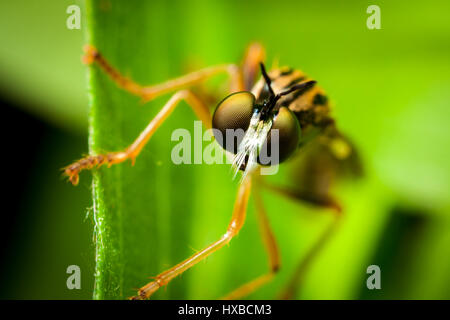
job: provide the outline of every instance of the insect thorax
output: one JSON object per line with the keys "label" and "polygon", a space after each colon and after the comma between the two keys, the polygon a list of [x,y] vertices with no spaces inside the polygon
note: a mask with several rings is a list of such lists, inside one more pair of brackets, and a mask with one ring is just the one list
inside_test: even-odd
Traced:
{"label": "insect thorax", "polygon": [[[282,106],[288,107],[296,115],[302,129],[302,131],[306,130],[311,126],[318,126],[322,127],[333,121],[328,115],[330,110],[327,97],[322,89],[317,84],[304,91],[295,91],[279,99],[275,108],[276,109]],[[272,81],[271,85],[275,94],[277,94],[299,84],[312,80],[301,71],[286,67],[273,69],[269,72],[269,76]],[[265,84],[264,79],[260,79],[252,89],[252,93],[255,95],[257,103],[262,103],[269,95],[268,89]]]}

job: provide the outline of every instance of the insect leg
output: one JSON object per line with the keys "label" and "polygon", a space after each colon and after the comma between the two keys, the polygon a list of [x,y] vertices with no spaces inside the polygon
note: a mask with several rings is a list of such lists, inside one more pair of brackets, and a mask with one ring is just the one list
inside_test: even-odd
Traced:
{"label": "insect leg", "polygon": [[265,50],[261,44],[256,42],[249,45],[246,51],[242,64],[242,71],[245,90],[251,90],[256,80],[256,76],[258,75],[260,68],[260,63],[265,61]]}
{"label": "insect leg", "polygon": [[340,205],[330,196],[320,195],[312,193],[310,194],[305,193],[289,188],[270,185],[260,179],[261,180],[260,184],[268,189],[288,198],[295,201],[307,202],[314,205],[332,209],[333,216],[333,220],[298,264],[293,275],[285,289],[280,296],[281,299],[290,299],[294,298],[303,278],[310,266],[320,253],[328,242],[338,227],[342,217]]}
{"label": "insect leg", "polygon": [[232,87],[231,88],[232,91],[239,91],[243,89],[241,72],[238,66],[231,64],[227,64],[210,67],[173,79],[167,81],[156,85],[144,86],[124,76],[108,62],[96,48],[90,45],[86,45],[84,49],[86,53],[82,60],[87,64],[91,64],[95,62],[102,70],[106,72],[117,85],[127,91],[142,98],[145,103],[163,94],[173,91],[178,90],[203,81],[211,77],[221,73],[228,73],[231,78]]}
{"label": "insect leg", "polygon": [[260,192],[259,188],[255,185],[253,189],[253,195],[255,202],[261,235],[268,255],[268,260],[270,269],[269,272],[243,285],[221,299],[230,300],[239,299],[248,295],[271,280],[275,275],[279,269],[280,265],[280,261],[279,250],[273,233],[271,229]]}
{"label": "insect leg", "polygon": [[246,211],[251,189],[251,178],[247,177],[239,187],[235,202],[231,220],[225,234],[217,241],[178,264],[155,277],[153,281],[144,286],[139,290],[137,296],[130,298],[139,300],[148,298],[161,287],[168,284],[171,280],[207,257],[208,256],[230,242],[233,237],[239,232],[244,223],[246,215]]}
{"label": "insect leg", "polygon": [[269,190],[279,194],[285,197],[306,203],[318,207],[330,208],[338,215],[343,211],[339,203],[335,199],[335,198],[328,194],[324,194],[313,192],[302,191],[287,187],[268,184],[265,182],[261,182],[262,185]]}
{"label": "insect leg", "polygon": [[94,155],[88,156],[64,168],[64,174],[68,176],[73,185],[77,185],[79,180],[79,172],[85,169],[91,169],[95,167],[99,167],[105,164],[109,166],[123,162],[128,159],[130,159],[134,165],[135,159],[148,141],[155,132],[173,111],[181,100],[185,100],[192,109],[207,128],[211,128],[211,117],[210,112],[206,105],[194,94],[188,90],[182,90],[174,94],[159,112],[150,122],[133,143],[123,151],[119,152],[114,152],[103,155]]}
{"label": "insect leg", "polygon": [[327,244],[339,225],[341,215],[335,215],[333,220],[329,226],[325,230],[320,237],[310,249],[302,259],[297,266],[293,275],[289,281],[287,285],[280,295],[280,299],[288,300],[290,299],[294,299],[297,293],[302,281],[310,266],[326,245]]}

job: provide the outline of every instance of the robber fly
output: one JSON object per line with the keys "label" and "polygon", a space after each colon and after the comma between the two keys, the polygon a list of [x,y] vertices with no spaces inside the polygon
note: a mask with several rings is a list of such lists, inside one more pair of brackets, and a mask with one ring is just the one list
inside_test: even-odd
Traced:
{"label": "robber fly", "polygon": [[[331,115],[327,96],[317,83],[302,72],[289,67],[273,68],[267,73],[263,63],[265,52],[261,45],[254,43],[247,50],[241,65],[227,64],[208,68],[152,86],[143,86],[124,76],[110,64],[96,48],[89,45],[85,47],[84,63],[95,64],[110,76],[118,86],[147,102],[164,93],[175,92],[156,116],[129,147],[122,151],[88,156],[64,168],[64,172],[75,186],[78,182],[80,171],[99,167],[105,164],[109,166],[129,160],[133,163],[148,140],[182,100],[186,101],[207,128],[212,128],[224,133],[228,129],[242,129],[246,134],[237,146],[226,151],[234,153],[233,167],[242,172],[242,179],[238,189],[231,220],[225,233],[221,238],[180,263],[156,276],[154,280],[142,287],[133,299],[147,299],[161,287],[229,242],[240,230],[244,223],[250,191],[253,190],[262,235],[269,260],[270,269],[267,273],[235,290],[224,298],[236,299],[247,295],[272,279],[280,268],[278,248],[264,209],[260,189],[264,188],[278,193],[291,199],[330,209],[336,217],[340,216],[341,209],[339,203],[330,194],[330,188],[336,176],[348,168],[355,173],[360,171],[359,161],[353,145],[339,132]],[[270,143],[270,132],[278,130],[279,143],[278,162],[283,163],[290,157],[295,165],[295,153],[302,153],[302,159],[294,168],[292,187],[275,186],[266,182],[256,172],[259,165],[259,151],[264,144]],[[230,94],[218,104],[212,116],[205,97],[189,89],[220,73],[227,73],[230,78]],[[335,222],[324,233],[317,243],[299,264],[297,270],[282,297],[289,298],[293,296],[299,278],[310,262],[318,253],[335,228]],[[228,146],[225,140],[219,141],[225,150]],[[259,70],[263,76],[258,80]]]}

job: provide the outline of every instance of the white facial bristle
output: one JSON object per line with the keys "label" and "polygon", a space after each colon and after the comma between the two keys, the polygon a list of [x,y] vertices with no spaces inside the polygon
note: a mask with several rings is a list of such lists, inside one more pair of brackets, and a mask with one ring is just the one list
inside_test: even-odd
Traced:
{"label": "white facial bristle", "polygon": [[247,159],[247,163],[244,171],[242,175],[241,182],[245,179],[246,176],[256,168],[257,164],[257,158],[262,147],[272,126],[272,119],[260,120],[261,112],[255,112],[251,119],[249,127],[243,138],[243,139],[238,148],[238,151],[233,160],[234,174],[233,179],[235,178],[241,167]]}

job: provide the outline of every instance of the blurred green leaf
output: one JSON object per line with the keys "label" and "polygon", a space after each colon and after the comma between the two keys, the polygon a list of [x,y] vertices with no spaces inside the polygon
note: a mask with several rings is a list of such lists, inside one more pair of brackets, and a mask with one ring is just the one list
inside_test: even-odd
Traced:
{"label": "blurred green leaf", "polygon": [[86,87],[84,68],[80,62],[84,23],[84,15],[80,30],[75,29],[69,30],[66,26],[66,19],[70,16],[66,12],[68,5],[78,4],[83,9],[83,1],[63,0],[59,1],[47,0],[37,0],[25,1],[18,1],[1,1],[0,6],[0,38],[3,44],[0,48],[0,91],[10,99],[14,99],[18,105],[25,107],[28,112],[34,114],[55,126],[69,129],[84,133],[87,126],[87,98],[85,93]]}

